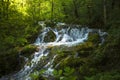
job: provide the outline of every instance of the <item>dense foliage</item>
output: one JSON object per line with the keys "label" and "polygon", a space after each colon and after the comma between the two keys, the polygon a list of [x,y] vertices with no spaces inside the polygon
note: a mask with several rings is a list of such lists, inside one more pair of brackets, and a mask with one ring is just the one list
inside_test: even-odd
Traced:
{"label": "dense foliage", "polygon": [[[62,55],[58,53],[59,55],[58,59],[65,59],[64,61],[59,68],[54,71],[54,76],[56,80],[109,80],[119,80],[120,78],[120,49],[120,16],[120,0],[0,0],[0,77],[18,70],[21,68],[22,59],[18,56],[19,51],[20,51],[27,45],[34,42],[42,26],[38,25],[38,21],[46,21],[46,22],[50,21],[50,24],[54,22],[52,21],[59,22],[65,22],[71,24],[76,24],[87,25],[91,27],[98,28],[107,31],[109,35],[108,35],[104,44],[98,46],[99,41],[95,38],[99,37],[97,35],[91,36],[87,43],[89,44],[94,43],[98,45],[94,45],[89,46],[81,51],[82,50],[78,50],[80,56],[77,58],[73,57],[75,52],[71,53],[71,57],[64,55],[66,53],[62,52],[60,53],[64,53]],[[41,74],[37,75],[32,75],[35,80],[42,80]],[[49,25],[52,27],[54,25]]]}

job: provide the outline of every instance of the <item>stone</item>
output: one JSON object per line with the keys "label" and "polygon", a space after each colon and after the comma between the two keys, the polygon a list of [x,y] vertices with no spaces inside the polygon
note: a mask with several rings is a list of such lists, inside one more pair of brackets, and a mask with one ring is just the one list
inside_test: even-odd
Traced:
{"label": "stone", "polygon": [[56,38],[56,35],[55,34],[51,29],[46,35],[44,38],[44,41],[47,42],[54,42]]}
{"label": "stone", "polygon": [[101,42],[101,38],[99,34],[100,33],[91,33],[93,32],[89,33],[88,38],[87,42],[88,41],[89,42],[93,42],[95,44],[99,44]]}
{"label": "stone", "polygon": [[38,46],[32,45],[28,45],[24,47],[23,47],[21,51],[21,54],[19,55],[22,55],[26,57],[30,57],[33,53],[38,51],[38,49],[39,51]]}

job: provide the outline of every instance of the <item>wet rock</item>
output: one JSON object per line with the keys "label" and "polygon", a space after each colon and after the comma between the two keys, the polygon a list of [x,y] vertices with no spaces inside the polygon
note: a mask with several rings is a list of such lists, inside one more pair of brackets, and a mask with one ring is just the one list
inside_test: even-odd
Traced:
{"label": "wet rock", "polygon": [[57,46],[59,45],[56,46],[48,45],[48,48],[52,50],[50,51],[54,53],[55,51],[57,54],[58,50],[60,53],[62,50],[62,52],[66,51],[70,52],[68,51],[72,51],[85,50],[83,49],[87,50],[91,50],[94,46],[92,42],[87,42],[79,44],[73,46],[61,45]]}
{"label": "wet rock", "polygon": [[[79,61],[80,59],[78,58],[82,58],[80,57],[85,58],[86,56],[90,56],[89,55],[93,49],[94,46],[92,42],[87,42],[74,46],[69,47],[61,45],[62,46],[58,46],[52,47],[51,48],[50,54],[58,54],[54,61],[53,67],[54,66],[56,68],[65,67],[65,65],[72,66],[73,64],[75,65],[77,66],[78,65],[79,67],[79,64],[83,62]],[[73,63],[72,62],[71,64],[72,60],[76,60],[75,61],[75,64],[74,64],[74,61],[73,62]]]}
{"label": "wet rock", "polygon": [[44,40],[46,42],[54,42],[56,38],[56,37],[55,33],[51,30],[45,35]]}
{"label": "wet rock", "polygon": [[51,27],[54,28],[56,24],[56,22],[50,20],[46,20],[45,23],[47,27]]}

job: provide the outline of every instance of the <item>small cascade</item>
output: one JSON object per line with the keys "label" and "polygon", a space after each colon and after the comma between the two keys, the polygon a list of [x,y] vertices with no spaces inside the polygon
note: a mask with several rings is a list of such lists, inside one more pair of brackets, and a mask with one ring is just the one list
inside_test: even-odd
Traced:
{"label": "small cascade", "polygon": [[[35,52],[31,61],[25,64],[24,68],[19,71],[19,72],[12,76],[14,78],[16,79],[14,80],[27,80],[28,76],[29,78],[30,73],[32,73],[35,68],[36,68],[39,61],[43,56],[47,56],[49,52],[46,51],[46,47],[44,45],[40,45],[42,46],[39,46],[39,52]],[[29,63],[29,64],[28,65],[28,63]]]}
{"label": "small cascade", "polygon": [[[36,68],[40,65],[41,67],[39,70],[43,68],[43,69],[47,69],[46,70],[45,74],[46,76],[52,74],[52,72],[54,69],[52,63],[53,65],[54,60],[57,55],[55,55],[51,58],[53,59],[46,60],[46,62],[42,61],[43,56],[44,57],[47,57],[48,56],[50,52],[49,49],[50,47],[63,46],[69,47],[79,45],[81,43],[85,42],[88,38],[89,31],[90,32],[94,31],[93,30],[86,27],[83,28],[78,26],[71,27],[73,26],[68,26],[66,24],[62,23],[61,24],[59,23],[56,28],[45,27],[45,26],[44,22],[39,22],[40,25],[43,26],[43,29],[40,34],[36,40],[34,44],[36,46],[38,46],[39,50],[38,52],[35,52],[31,60],[29,62],[27,59],[27,63],[24,66],[20,71],[13,75],[8,78],[4,79],[6,78],[0,79],[1,80],[11,80],[9,79],[14,80],[31,80],[30,78],[30,74],[33,73]],[[104,33],[99,30],[96,31],[101,35],[99,36],[103,36],[105,33]],[[66,27],[60,27],[64,25],[65,25],[66,25]],[[103,41],[103,38],[102,39]]]}

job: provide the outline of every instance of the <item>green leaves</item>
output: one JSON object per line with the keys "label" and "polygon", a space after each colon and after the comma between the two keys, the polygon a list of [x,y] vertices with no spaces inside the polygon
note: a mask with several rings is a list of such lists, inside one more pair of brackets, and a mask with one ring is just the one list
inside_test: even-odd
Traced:
{"label": "green leaves", "polygon": [[39,80],[39,73],[37,72],[35,72],[30,75],[32,79],[33,80]]}
{"label": "green leaves", "polygon": [[47,70],[41,69],[43,70],[40,70],[39,74],[41,75]]}
{"label": "green leaves", "polygon": [[53,74],[55,77],[60,77],[62,75],[63,71],[61,70],[57,70],[59,71],[55,70],[54,69]]}
{"label": "green leaves", "polygon": [[43,69],[39,71],[35,71],[34,73],[30,74],[31,79],[34,80],[47,80],[45,79],[41,76],[46,70]]}
{"label": "green leaves", "polygon": [[27,39],[23,38],[18,38],[17,40],[17,44],[21,45],[25,45],[26,42],[27,44]]}
{"label": "green leaves", "polygon": [[5,38],[5,42],[9,45],[9,44],[12,45],[14,43],[15,39],[13,36],[9,36]]}
{"label": "green leaves", "polygon": [[76,76],[72,76],[72,75],[68,77],[60,77],[60,80],[76,80],[77,77]]}
{"label": "green leaves", "polygon": [[77,77],[74,75],[75,70],[74,69],[69,67],[65,67],[64,70],[55,70],[54,69],[53,74],[56,79],[63,80],[76,80]]}
{"label": "green leaves", "polygon": [[68,76],[73,74],[75,70],[74,69],[69,67],[65,67],[64,71],[66,72],[62,73],[66,76]]}

